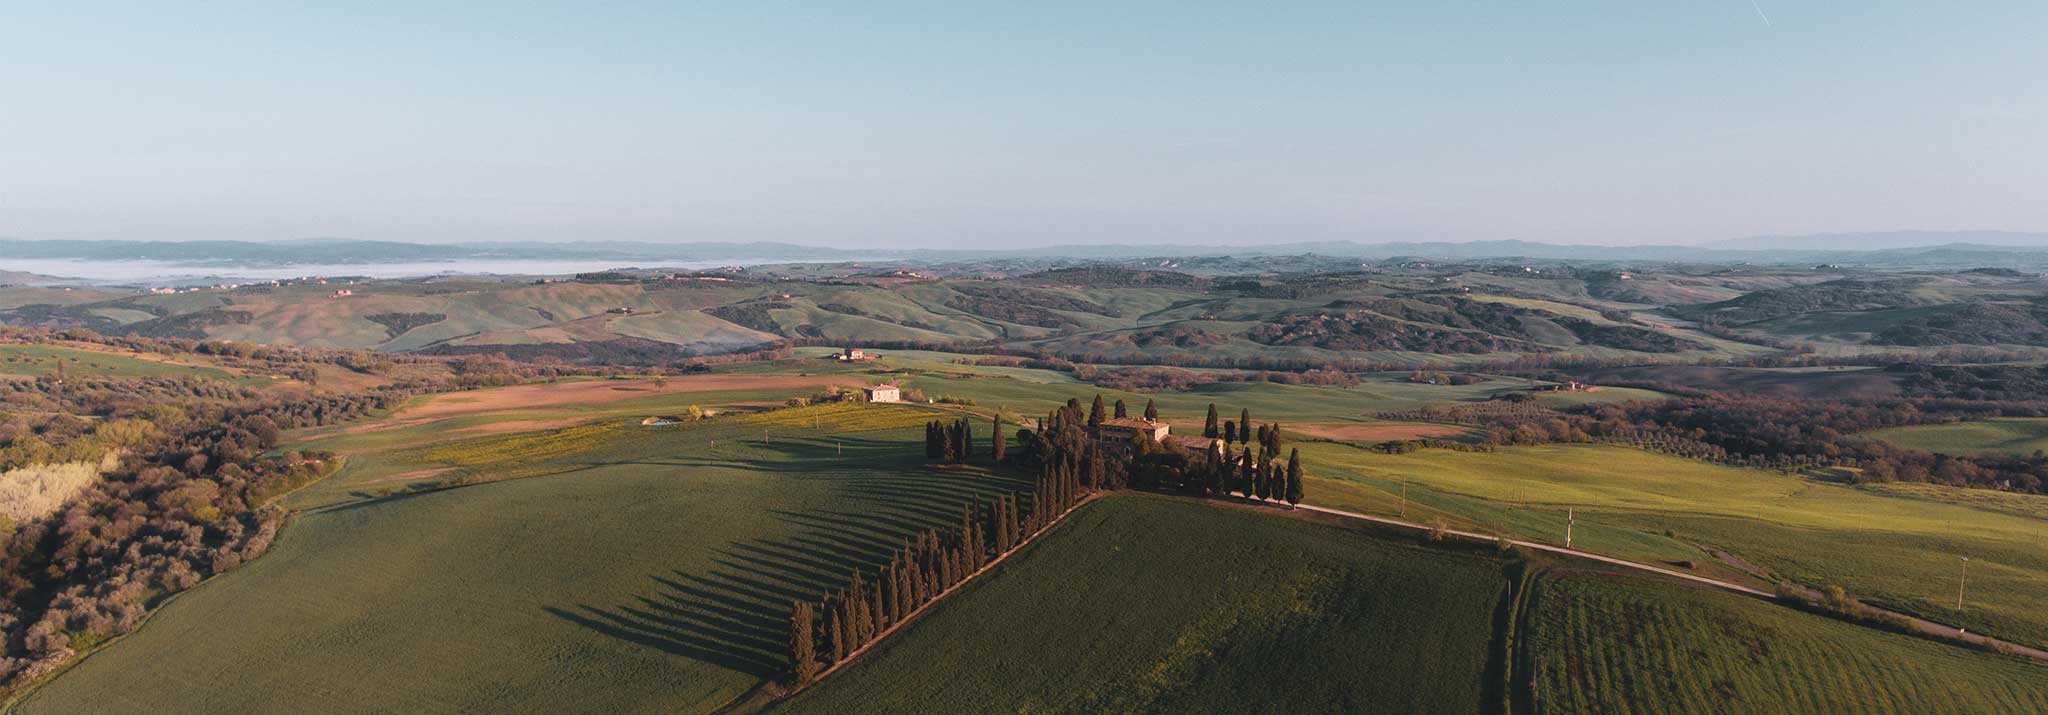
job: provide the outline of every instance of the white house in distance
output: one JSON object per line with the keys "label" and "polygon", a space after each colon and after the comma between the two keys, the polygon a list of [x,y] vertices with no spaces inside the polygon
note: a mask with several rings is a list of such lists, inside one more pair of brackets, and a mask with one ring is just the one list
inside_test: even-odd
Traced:
{"label": "white house in distance", "polygon": [[896,403],[901,402],[901,392],[898,386],[891,385],[875,385],[862,388],[867,402],[875,403]]}

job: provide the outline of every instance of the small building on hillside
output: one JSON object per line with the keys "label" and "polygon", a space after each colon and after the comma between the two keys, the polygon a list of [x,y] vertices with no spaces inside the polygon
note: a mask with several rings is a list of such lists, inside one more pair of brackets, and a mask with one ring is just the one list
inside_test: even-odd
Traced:
{"label": "small building on hillside", "polygon": [[846,362],[863,361],[876,359],[880,355],[868,353],[858,348],[847,347],[841,353],[836,356],[839,361]]}
{"label": "small building on hillside", "polygon": [[1131,438],[1142,434],[1155,441],[1164,441],[1170,433],[1170,428],[1165,422],[1128,417],[1105,420],[1101,425],[1099,435],[1102,440],[1116,442],[1126,442]]}
{"label": "small building on hillside", "polygon": [[862,388],[867,401],[873,403],[896,403],[901,402],[901,392],[899,387],[892,385],[875,385]]}

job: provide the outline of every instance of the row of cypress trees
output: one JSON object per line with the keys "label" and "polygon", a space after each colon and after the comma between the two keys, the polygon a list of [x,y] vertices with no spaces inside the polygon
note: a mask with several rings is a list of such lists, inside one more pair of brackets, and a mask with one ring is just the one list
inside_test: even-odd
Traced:
{"label": "row of cypress trees", "polygon": [[845,588],[826,595],[821,602],[795,601],[789,622],[789,659],[794,686],[807,685],[826,669],[841,662],[997,558],[1023,545],[1084,500],[1086,491],[1073,475],[1060,476],[1049,472],[1038,477],[1028,511],[1021,505],[1019,495],[1001,496],[985,507],[978,497],[963,508],[961,526],[944,532],[932,528],[907,539],[871,581],[856,569]]}

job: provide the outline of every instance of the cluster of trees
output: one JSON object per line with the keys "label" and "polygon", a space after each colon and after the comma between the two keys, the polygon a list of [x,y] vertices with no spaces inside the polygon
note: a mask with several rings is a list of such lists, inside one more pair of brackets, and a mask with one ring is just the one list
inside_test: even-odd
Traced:
{"label": "cluster of trees", "polygon": [[[1948,398],[1975,401],[2048,401],[2048,366],[2028,364],[1974,365],[1938,365],[1914,363],[1894,365],[1887,371],[1900,375],[1901,392],[1913,397]],[[2024,405],[2003,405],[2001,409],[2016,411],[2030,408]]]}
{"label": "cluster of trees", "polygon": [[[1129,487],[1173,490],[1188,494],[1214,496],[1242,495],[1247,498],[1297,503],[1304,497],[1299,454],[1291,454],[1284,469],[1279,459],[1282,431],[1278,424],[1253,424],[1248,410],[1241,410],[1238,420],[1221,420],[1213,403],[1205,420],[1203,436],[1220,441],[1214,449],[1191,449],[1171,437],[1163,443],[1141,434],[1124,444],[1104,439],[1102,401],[1099,396],[1085,414],[1077,399],[1047,414],[1038,431],[1019,430],[1019,463],[1035,466],[1056,479],[1071,478],[1091,489],[1119,489]],[[1157,419],[1156,405],[1148,401],[1146,412],[1149,419]],[[1121,416],[1123,408],[1119,400],[1116,413]]]}
{"label": "cluster of trees", "polygon": [[[972,432],[969,420],[963,417],[950,423],[934,420],[926,424],[925,454],[927,458],[935,462],[966,463],[972,454]],[[998,416],[996,434],[1000,436],[1000,420]],[[1001,446],[994,447],[1000,459]]]}
{"label": "cluster of trees", "polygon": [[204,577],[233,569],[268,548],[282,514],[263,505],[276,496],[323,474],[333,463],[327,454],[264,456],[276,444],[278,425],[258,410],[230,410],[219,420],[186,420],[171,437],[137,446],[135,454],[45,518],[7,527],[0,557],[0,629],[5,631],[6,655],[0,658],[0,677],[35,678],[61,665],[80,649],[135,628],[148,608],[168,595],[189,587]]}
{"label": "cluster of trees", "polygon": [[[1279,423],[1253,424],[1247,409],[1242,410],[1238,421],[1224,421],[1219,432],[1223,440],[1221,451],[1213,469],[1218,472],[1210,477],[1209,493],[1227,495],[1234,492],[1247,498],[1260,500],[1285,501],[1292,505],[1298,504],[1304,496],[1302,465],[1298,449],[1291,449],[1283,471],[1277,458],[1281,450],[1282,431]],[[1243,451],[1233,451],[1232,443],[1237,443]],[[1212,404],[1211,421],[1215,418]]]}
{"label": "cluster of trees", "polygon": [[1088,490],[1071,475],[1058,476],[1041,474],[1027,507],[1018,495],[1001,496],[985,508],[978,498],[963,508],[961,526],[947,531],[927,530],[907,540],[871,580],[856,569],[845,588],[828,594],[819,602],[794,602],[789,623],[789,657],[792,683],[799,687],[809,684],[823,671],[841,663],[997,559],[1021,547],[1085,499]]}
{"label": "cluster of trees", "polygon": [[1476,384],[1488,381],[1486,377],[1468,373],[1418,369],[1410,373],[1406,378],[1408,382],[1420,384],[1453,385],[1463,385]]}

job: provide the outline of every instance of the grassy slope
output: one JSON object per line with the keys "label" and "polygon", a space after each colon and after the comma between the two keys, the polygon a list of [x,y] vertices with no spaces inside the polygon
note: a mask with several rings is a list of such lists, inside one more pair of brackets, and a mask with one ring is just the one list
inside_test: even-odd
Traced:
{"label": "grassy slope", "polygon": [[2048,711],[2048,681],[2038,665],[1864,628],[1738,596],[1634,578],[1581,576],[1548,576],[1538,580],[1521,628],[1527,672],[1533,673],[1533,712],[1721,713],[1726,712],[1843,712],[1907,714],[1937,712],[2019,713]]}
{"label": "grassy slope", "polygon": [[[23,712],[237,712],[317,709],[328,712],[489,711],[705,711],[743,694],[779,669],[787,603],[841,582],[851,567],[877,561],[911,529],[954,522],[967,495],[1023,486],[1008,479],[922,470],[915,429],[825,435],[791,423],[768,445],[746,441],[758,424],[706,425],[692,429],[622,430],[585,452],[542,461],[560,474],[335,507],[295,516],[271,554],[174,600],[140,630],[47,685],[24,702]],[[857,429],[859,425],[827,422],[825,431]]]}
{"label": "grassy slope", "polygon": [[[2000,510],[1823,483],[1767,471],[1724,467],[1616,447],[1556,446],[1505,449],[1488,454],[1428,450],[1402,455],[1386,455],[1337,444],[1302,444],[1315,479],[1308,492],[1311,503],[1384,514],[1398,512],[1401,484],[1408,482],[1409,517],[1476,524],[1550,542],[1562,542],[1566,507],[1576,508],[1575,547],[1645,561],[1694,561],[1701,570],[1731,578],[1741,574],[1703,551],[1703,544],[1721,548],[1781,575],[1809,584],[1837,583],[1876,603],[2034,644],[2048,644],[2048,618],[2039,607],[2048,582],[2048,522]],[[1953,608],[1957,555],[1972,556],[1968,608],[1959,613]]]}
{"label": "grassy slope", "polygon": [[110,351],[90,350],[50,345],[0,345],[0,374],[34,376],[54,372],[60,359],[67,375],[76,377],[99,376],[134,377],[157,377],[182,374],[232,381],[247,381],[215,367],[179,364],[167,361],[145,359]]}
{"label": "grassy slope", "polygon": [[1505,584],[1498,562],[1374,538],[1349,530],[1165,499],[1124,495],[1087,507],[986,581],[974,585],[888,642],[884,648],[789,702],[783,709],[794,713],[1020,712],[1475,712],[1481,708],[1495,607]]}
{"label": "grassy slope", "polygon": [[1996,452],[2019,454],[2030,454],[2038,450],[2048,449],[2048,419],[2030,418],[2004,418],[1950,424],[1889,428],[1874,432],[1869,435],[1906,448],[1958,455],[1972,455]]}

